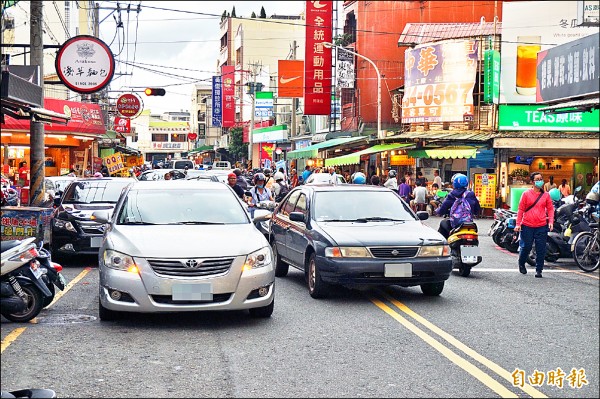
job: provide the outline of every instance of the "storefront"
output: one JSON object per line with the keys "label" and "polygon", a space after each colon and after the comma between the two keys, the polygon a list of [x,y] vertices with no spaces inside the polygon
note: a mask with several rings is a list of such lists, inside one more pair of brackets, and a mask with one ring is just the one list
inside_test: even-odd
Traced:
{"label": "storefront", "polygon": [[[351,174],[359,170],[367,171],[370,176],[377,166],[382,164],[382,159],[394,169],[399,166],[406,165],[406,163],[414,164],[414,159],[409,159],[406,155],[406,149],[415,145],[408,143],[391,143],[387,144],[382,144],[374,145],[363,150],[332,158],[325,159],[325,166],[330,166],[339,167]],[[382,175],[382,171],[376,171],[377,174]]]}
{"label": "storefront", "polygon": [[[45,140],[45,176],[55,176],[67,174],[72,167],[79,175],[83,175],[84,169],[92,167],[92,160],[95,155],[93,143],[94,139],[105,133],[105,128],[100,107],[96,104],[83,103],[50,98],[44,98],[44,108],[57,113],[68,115],[70,119],[67,124],[44,124]],[[16,183],[18,176],[19,164],[24,161],[31,166],[30,153],[30,121],[26,119],[15,119],[5,114],[5,123],[0,125],[2,142],[1,162],[3,166],[2,173]]]}
{"label": "storefront", "polygon": [[312,168],[321,168],[325,166],[326,154],[320,155],[323,151],[335,151],[335,148],[351,144],[356,145],[367,143],[369,136],[360,136],[358,137],[340,137],[318,143],[294,150],[287,153],[287,160],[303,160],[303,162],[295,165],[299,173],[304,168],[302,165],[310,166]]}

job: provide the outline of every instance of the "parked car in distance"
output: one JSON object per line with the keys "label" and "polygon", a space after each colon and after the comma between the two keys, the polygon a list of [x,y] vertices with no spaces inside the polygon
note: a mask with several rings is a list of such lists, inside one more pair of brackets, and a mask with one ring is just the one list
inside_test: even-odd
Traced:
{"label": "parked car in distance", "polygon": [[[311,173],[304,184],[332,184],[332,179],[330,173]],[[347,183],[345,179],[342,175],[336,173],[337,183],[335,184],[343,184]]]}
{"label": "parked car in distance", "polygon": [[188,169],[194,169],[194,164],[191,160],[185,159],[179,159],[177,160],[173,160],[167,163],[165,167],[168,168],[176,169],[185,170],[186,165]]}
{"label": "parked car in distance", "polygon": [[407,287],[419,285],[424,295],[440,295],[452,269],[450,250],[443,236],[420,221],[428,218],[427,212],[414,213],[396,193],[384,187],[346,184],[342,185],[302,185],[292,190],[288,196],[276,209],[271,218],[270,242],[272,247],[276,276],[286,277],[290,265],[305,273],[310,295],[315,299],[327,296],[330,284],[355,286],[368,285],[396,285]]}
{"label": "parked car in distance", "polygon": [[104,177],[102,178],[77,178],[70,183],[61,197],[59,206],[53,211],[52,226],[52,234],[50,246],[53,260],[62,256],[68,256],[84,254],[97,254],[103,238],[105,227],[104,223],[99,223],[91,217],[93,212],[97,210],[105,210],[110,214],[114,208],[121,193],[124,188],[136,180],[132,178],[114,177]]}
{"label": "parked car in distance", "polygon": [[48,194],[55,198],[60,197],[66,188],[72,181],[77,179],[77,177],[64,175],[65,176],[45,176],[45,189]]}
{"label": "parked car in distance", "polygon": [[142,172],[137,178],[137,180],[142,181],[146,181],[165,180],[163,176],[167,173],[172,172],[174,180],[181,179],[186,179],[186,174],[183,170],[179,170],[170,168],[171,169],[158,168],[160,169],[153,169]]}
{"label": "parked car in distance", "polygon": [[101,320],[111,320],[127,312],[151,313],[164,312],[230,310],[248,309],[252,317],[270,317],[274,308],[274,272],[271,249],[267,240],[255,227],[243,205],[231,188],[223,184],[207,181],[179,181],[137,182],[127,188],[120,197],[112,216],[105,209],[94,212],[95,219],[109,225],[98,255],[100,277],[99,292],[99,315]]}
{"label": "parked car in distance", "polygon": [[232,169],[231,164],[229,161],[215,161],[214,163],[213,161],[212,169],[221,170],[230,170]]}

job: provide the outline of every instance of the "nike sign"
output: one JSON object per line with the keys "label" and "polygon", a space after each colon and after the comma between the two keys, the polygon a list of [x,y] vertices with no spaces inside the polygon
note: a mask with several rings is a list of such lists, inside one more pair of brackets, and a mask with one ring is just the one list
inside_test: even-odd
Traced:
{"label": "nike sign", "polygon": [[320,1],[318,0],[314,1],[310,1],[312,2],[314,7],[318,9],[328,6],[325,4],[320,4]]}
{"label": "nike sign", "polygon": [[297,79],[302,78],[299,76],[295,76],[297,77],[288,78],[280,77],[280,84],[286,84]]}

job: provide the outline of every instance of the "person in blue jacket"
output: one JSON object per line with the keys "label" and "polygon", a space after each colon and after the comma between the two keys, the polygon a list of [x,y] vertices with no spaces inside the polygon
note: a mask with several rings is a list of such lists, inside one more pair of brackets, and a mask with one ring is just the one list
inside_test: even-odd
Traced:
{"label": "person in blue jacket", "polygon": [[[443,202],[437,210],[435,211],[436,215],[441,216],[448,214],[452,206],[457,198],[462,197],[466,190],[467,193],[465,198],[469,203],[473,217],[480,214],[480,204],[473,191],[467,191],[468,181],[468,177],[460,173],[454,175],[452,179],[453,189],[445,198]],[[441,222],[438,230],[445,238],[449,238],[449,233],[452,229],[449,218],[445,218]]]}

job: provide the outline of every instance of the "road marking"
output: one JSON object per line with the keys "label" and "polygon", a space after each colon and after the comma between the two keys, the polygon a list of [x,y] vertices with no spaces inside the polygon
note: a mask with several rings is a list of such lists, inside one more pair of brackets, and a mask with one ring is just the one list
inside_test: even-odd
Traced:
{"label": "road marking", "polygon": [[1,343],[0,353],[4,352],[4,351],[12,342],[16,340],[18,336],[22,334],[26,329],[26,327],[19,327],[21,328],[17,328],[13,331],[8,334],[5,339],[2,340]]}
{"label": "road marking", "polygon": [[57,293],[56,294],[53,300],[46,308],[47,309],[49,308],[63,296],[68,291],[78,282],[84,277],[88,274],[91,269],[91,267],[86,267],[80,274],[67,284],[64,290]]}
{"label": "road marking", "polygon": [[[461,351],[480,363],[484,365],[497,374],[508,381],[512,384],[514,380],[511,373],[492,361],[486,358],[467,346],[451,335],[427,320],[413,311],[407,306],[395,299],[385,292],[379,290],[380,293],[400,310],[436,334]],[[533,397],[540,398],[546,398],[545,395],[530,385],[524,383],[524,387],[519,387],[525,392]]]}
{"label": "road marking", "polygon": [[[378,299],[369,296],[368,299],[378,307],[431,346],[455,364],[473,376],[500,396],[504,398],[519,398],[516,394],[512,392],[472,363],[460,356],[402,316]],[[542,395],[541,397],[546,397]]]}
{"label": "road marking", "polygon": [[[470,272],[513,272],[518,273],[519,271],[518,269],[512,268],[509,269],[505,268],[474,268],[470,270],[472,271]],[[578,271],[566,269],[561,269],[557,270],[544,268],[543,273],[579,273]],[[533,273],[533,268],[531,270]]]}

